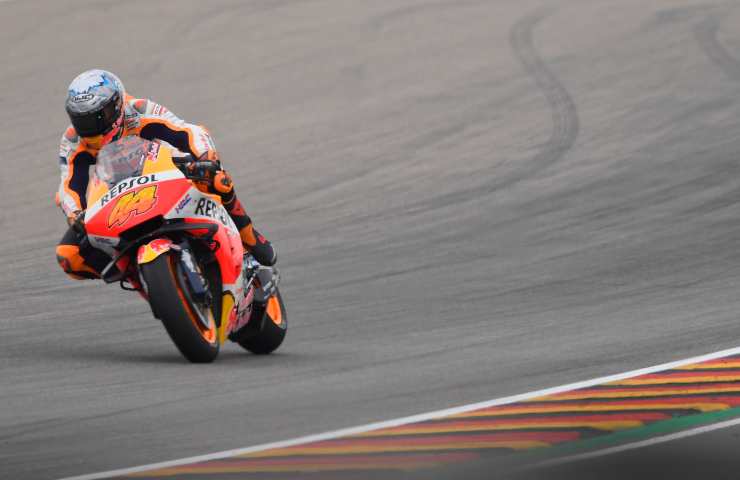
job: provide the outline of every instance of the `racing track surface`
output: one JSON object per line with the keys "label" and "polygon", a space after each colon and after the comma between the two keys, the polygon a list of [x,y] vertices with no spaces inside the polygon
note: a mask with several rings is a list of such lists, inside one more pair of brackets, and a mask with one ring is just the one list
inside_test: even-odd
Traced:
{"label": "racing track surface", "polygon": [[[46,479],[95,472],[274,441],[549,387],[739,345],[740,177],[740,9],[731,1],[652,0],[363,2],[358,0],[163,1],[17,0],[0,4],[0,145],[2,205],[0,223],[0,478]],[[186,365],[140,298],[111,286],[69,281],[55,264],[53,248],[66,227],[52,200],[57,184],[56,145],[66,123],[62,102],[68,82],[82,70],[98,66],[118,72],[131,93],[159,100],[180,116],[209,126],[249,212],[277,246],[291,327],[280,353],[267,358],[248,356],[230,344],[214,366]]]}

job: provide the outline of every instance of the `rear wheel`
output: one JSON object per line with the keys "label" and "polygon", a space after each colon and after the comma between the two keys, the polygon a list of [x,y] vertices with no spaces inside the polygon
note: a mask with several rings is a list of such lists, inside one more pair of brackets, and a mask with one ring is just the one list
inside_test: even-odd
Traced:
{"label": "rear wheel", "polygon": [[265,316],[262,328],[255,334],[244,339],[238,341],[239,345],[251,352],[255,354],[267,354],[271,353],[279,347],[282,343],[286,334],[288,325],[287,320],[287,315],[284,303],[279,291],[277,288],[275,294],[271,296],[267,303],[265,311]]}
{"label": "rear wheel", "polygon": [[177,254],[171,250],[151,262],[141,266],[141,272],[147,285],[149,301],[154,313],[161,321],[176,346],[186,359],[195,363],[210,363],[218,356],[219,348],[217,329],[212,308],[194,301]]}

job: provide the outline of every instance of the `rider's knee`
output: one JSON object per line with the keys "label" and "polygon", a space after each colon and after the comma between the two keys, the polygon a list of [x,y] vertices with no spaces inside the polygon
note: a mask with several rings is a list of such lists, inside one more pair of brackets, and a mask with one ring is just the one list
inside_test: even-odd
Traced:
{"label": "rider's knee", "polygon": [[96,279],[100,277],[97,271],[85,263],[85,261],[80,252],[79,246],[73,245],[66,245],[62,244],[57,246],[56,251],[57,260],[60,266],[70,277],[78,280],[89,279]]}

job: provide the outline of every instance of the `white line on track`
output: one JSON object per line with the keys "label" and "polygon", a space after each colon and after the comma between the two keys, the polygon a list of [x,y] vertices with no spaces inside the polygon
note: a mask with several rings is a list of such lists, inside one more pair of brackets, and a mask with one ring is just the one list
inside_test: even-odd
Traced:
{"label": "white line on track", "polygon": [[[95,480],[127,475],[152,470],[179,466],[269,450],[289,447],[364,433],[370,431],[400,426],[439,418],[480,409],[523,401],[542,396],[551,395],[658,372],[675,368],[684,365],[703,362],[732,355],[740,354],[740,347],[725,350],[613,375],[525,393],[401,418],[316,434],[287,440],[184,458],[128,468],[64,478],[59,480]],[[739,419],[691,430],[618,447],[592,452],[593,456],[602,452],[616,453],[615,448],[631,447],[638,448],[652,444],[647,442],[659,443],[683,437],[677,435],[692,436],[714,429],[725,428],[740,423]],[[565,461],[569,458],[574,461],[578,455],[560,460]]]}

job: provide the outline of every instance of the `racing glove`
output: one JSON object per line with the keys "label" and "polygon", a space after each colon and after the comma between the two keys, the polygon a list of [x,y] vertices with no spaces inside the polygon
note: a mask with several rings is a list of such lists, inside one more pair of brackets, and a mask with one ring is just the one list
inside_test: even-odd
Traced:
{"label": "racing glove", "polygon": [[230,193],[233,189],[233,182],[231,176],[221,167],[219,155],[215,150],[211,150],[198,157],[198,163],[202,165],[210,182],[209,186],[217,193],[221,195]]}
{"label": "racing glove", "polygon": [[218,170],[215,174],[213,180],[213,189],[217,192],[222,195],[227,194],[233,191],[233,182],[231,177],[226,171],[222,170]]}
{"label": "racing glove", "polygon": [[86,233],[84,221],[85,214],[85,210],[78,210],[74,212],[67,219],[68,225],[77,233],[80,235],[85,235]]}
{"label": "racing glove", "polygon": [[229,173],[222,169],[218,155],[215,151],[209,151],[200,156],[197,160],[193,160],[192,155],[182,160],[175,160],[175,163],[178,167],[189,179],[193,181],[200,190],[206,192],[215,193],[221,196],[227,204],[232,200],[233,188],[233,181]]}

